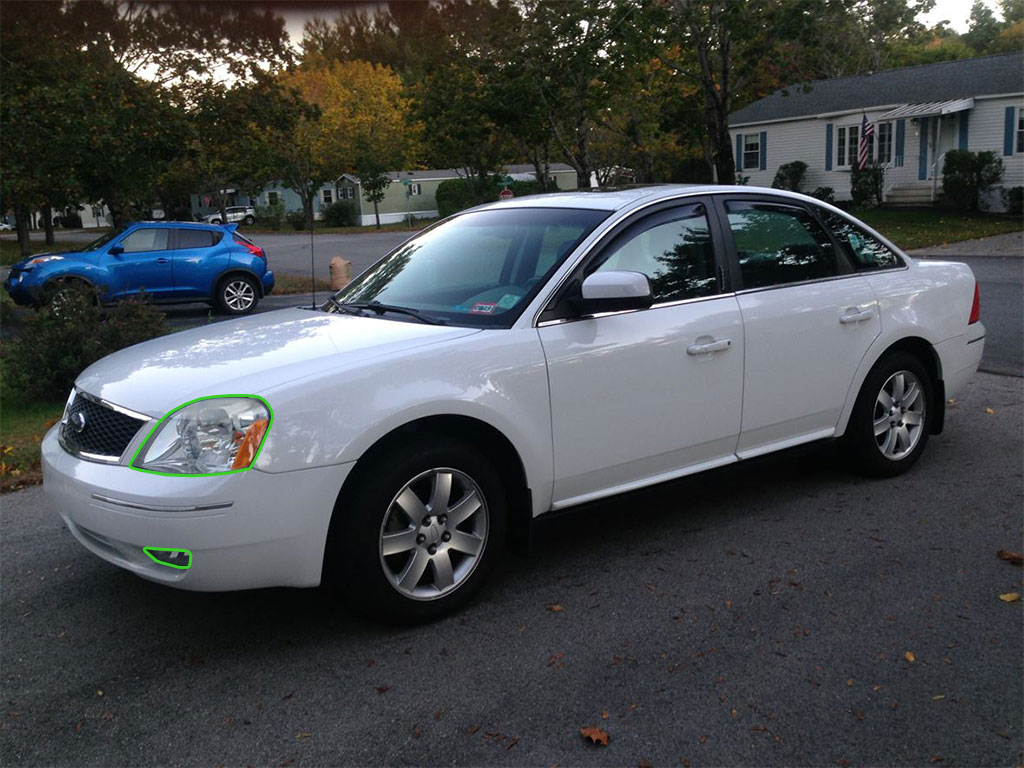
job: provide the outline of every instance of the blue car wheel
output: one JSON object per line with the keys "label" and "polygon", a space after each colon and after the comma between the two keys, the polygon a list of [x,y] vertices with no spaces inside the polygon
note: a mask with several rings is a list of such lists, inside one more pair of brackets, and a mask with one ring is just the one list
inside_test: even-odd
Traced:
{"label": "blue car wheel", "polygon": [[258,288],[255,281],[249,276],[241,274],[233,274],[222,279],[218,285],[216,296],[218,306],[225,313],[235,315],[242,315],[247,314],[253,310],[258,302],[259,296]]}

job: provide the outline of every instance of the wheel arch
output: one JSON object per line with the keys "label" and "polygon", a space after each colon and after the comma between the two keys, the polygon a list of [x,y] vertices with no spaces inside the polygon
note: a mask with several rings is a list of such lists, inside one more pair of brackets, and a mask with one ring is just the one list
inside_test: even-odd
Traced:
{"label": "wheel arch", "polygon": [[845,433],[854,406],[867,377],[877,364],[887,356],[896,352],[904,352],[912,355],[922,363],[931,378],[934,398],[934,410],[929,432],[933,434],[940,434],[943,429],[946,402],[941,360],[932,343],[919,336],[907,336],[891,342],[877,354],[866,356],[859,370],[855,381],[848,394],[847,401],[842,413],[839,426],[836,431],[836,437]]}
{"label": "wheel arch", "polygon": [[[508,495],[508,512],[506,544],[516,549],[525,549],[528,545],[532,511],[532,499],[524,463],[512,442],[496,427],[475,417],[456,414],[442,414],[421,417],[398,426],[377,439],[360,457],[342,485],[336,501],[327,538],[331,540],[337,514],[345,509],[349,498],[360,482],[387,453],[391,446],[413,434],[438,434],[458,438],[480,449],[491,461],[505,484]],[[327,546],[324,557],[323,572],[326,583],[333,547]]]}
{"label": "wheel arch", "polygon": [[263,299],[265,295],[263,283],[261,277],[251,270],[237,265],[231,265],[217,276],[213,284],[212,296],[216,296],[219,289],[222,283],[229,278],[236,275],[243,275],[252,279],[256,285],[259,298]]}

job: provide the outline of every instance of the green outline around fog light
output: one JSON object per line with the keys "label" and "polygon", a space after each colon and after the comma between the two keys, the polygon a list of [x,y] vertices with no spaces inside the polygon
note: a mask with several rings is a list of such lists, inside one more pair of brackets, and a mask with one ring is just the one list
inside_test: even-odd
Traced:
{"label": "green outline around fog light", "polygon": [[[155,562],[161,565],[175,569],[186,570],[190,568],[192,559],[192,553],[188,550],[176,548],[152,547],[143,547],[143,552]],[[185,553],[188,559],[186,565],[177,565],[158,559],[152,552],[172,552]]]}
{"label": "green outline around fog light", "polygon": [[[251,394],[224,394],[195,398],[167,412],[152,428],[140,445],[129,464],[130,469],[144,473],[172,477],[204,477],[224,475],[249,471],[258,460],[274,422],[274,414],[272,408],[265,398]],[[185,408],[195,403],[207,400],[232,398],[246,399],[259,401],[266,407],[268,414],[268,424],[261,440],[248,467],[217,472],[203,473],[184,473],[166,472],[135,466],[143,452],[149,445],[162,425],[175,414]]]}

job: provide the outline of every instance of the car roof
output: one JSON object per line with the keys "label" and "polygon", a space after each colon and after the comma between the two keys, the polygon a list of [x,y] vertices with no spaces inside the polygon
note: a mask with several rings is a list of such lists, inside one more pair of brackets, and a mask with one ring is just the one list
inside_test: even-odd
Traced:
{"label": "car roof", "polygon": [[145,228],[158,227],[168,227],[188,229],[213,230],[223,230],[224,226],[196,222],[174,221],[162,220],[164,221],[139,221],[131,222],[126,226],[136,226]]}
{"label": "car roof", "polygon": [[688,195],[734,193],[749,194],[765,194],[821,203],[806,196],[782,190],[747,186],[700,184],[665,184],[641,187],[607,190],[577,191],[532,195],[480,206],[473,210],[516,207],[527,208],[569,208],[599,210],[613,212],[635,207],[640,204],[649,204],[664,199],[670,199]]}

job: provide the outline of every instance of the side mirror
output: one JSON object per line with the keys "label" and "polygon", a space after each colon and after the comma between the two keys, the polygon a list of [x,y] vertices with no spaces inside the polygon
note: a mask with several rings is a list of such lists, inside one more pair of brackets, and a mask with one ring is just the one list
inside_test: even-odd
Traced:
{"label": "side mirror", "polygon": [[570,300],[570,306],[577,315],[582,316],[608,312],[643,309],[649,308],[653,302],[653,295],[648,277],[644,273],[629,271],[594,272],[584,280],[581,289],[581,296]]}
{"label": "side mirror", "polygon": [[108,250],[108,254],[112,256],[118,256],[124,252],[124,247],[120,244],[116,244],[111,246]]}

